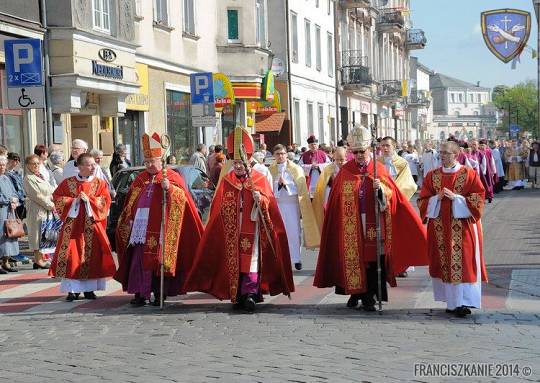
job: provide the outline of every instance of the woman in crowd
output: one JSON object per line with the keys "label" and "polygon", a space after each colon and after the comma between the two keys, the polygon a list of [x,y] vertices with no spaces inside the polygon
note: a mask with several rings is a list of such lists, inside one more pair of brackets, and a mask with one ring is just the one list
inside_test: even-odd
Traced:
{"label": "woman in crowd", "polygon": [[40,251],[41,227],[42,221],[47,219],[47,215],[53,212],[54,206],[52,195],[54,188],[44,178],[40,172],[40,158],[36,155],[30,155],[25,160],[25,164],[28,172],[24,178],[24,187],[27,198],[26,200],[27,216],[28,240],[30,249],[34,255],[34,269],[45,269],[49,268],[49,264],[43,260],[43,255]]}
{"label": "woman in crowd", "polygon": [[11,238],[7,237],[5,229],[5,220],[15,216],[15,210],[18,204],[18,199],[16,191],[9,177],[6,176],[6,169],[8,161],[6,156],[0,156],[0,226],[2,229],[0,232],[0,255],[1,261],[0,274],[4,274],[8,272],[15,272],[18,270],[11,267],[9,261],[10,257],[15,256],[19,254],[19,249],[18,238]]}
{"label": "woman in crowd", "polygon": [[58,185],[62,182],[63,178],[63,168],[65,161],[63,152],[59,151],[52,151],[49,157],[49,160],[51,164],[51,171],[52,175],[55,180],[56,184]]}
{"label": "woman in crowd", "polygon": [[50,185],[56,188],[57,184],[53,176],[47,168],[46,163],[47,163],[48,153],[46,146],[41,144],[35,146],[34,150],[34,154],[38,156],[40,162],[39,171],[45,180],[50,183]]}
{"label": "woman in crowd", "polygon": [[110,173],[111,177],[114,177],[115,173],[120,170],[131,166],[131,162],[127,158],[127,147],[123,144],[118,144],[115,148],[115,152],[114,152],[110,166]]}

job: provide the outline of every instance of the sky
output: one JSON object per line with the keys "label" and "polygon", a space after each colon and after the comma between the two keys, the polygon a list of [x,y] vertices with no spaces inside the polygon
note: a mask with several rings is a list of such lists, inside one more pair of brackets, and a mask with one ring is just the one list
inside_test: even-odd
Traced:
{"label": "sky", "polygon": [[530,50],[525,50],[521,56],[521,61],[515,70],[511,70],[511,63],[505,64],[490,52],[483,39],[481,29],[480,14],[484,11],[508,8],[524,10],[531,13],[532,29],[527,45],[537,50],[537,23],[532,0],[411,0],[411,16],[413,27],[423,29],[428,40],[426,47],[422,50],[411,50],[411,56],[416,56],[427,67],[437,72],[475,84],[479,81],[482,86],[493,87],[500,84],[511,86],[526,80],[537,81],[537,61],[532,59]]}

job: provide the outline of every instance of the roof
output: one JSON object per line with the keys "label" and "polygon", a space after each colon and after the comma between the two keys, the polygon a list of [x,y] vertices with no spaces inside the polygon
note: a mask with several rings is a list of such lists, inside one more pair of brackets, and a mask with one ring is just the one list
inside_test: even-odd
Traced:
{"label": "roof", "polygon": [[278,133],[281,131],[286,115],[283,111],[278,113],[274,113],[270,115],[264,115],[256,116],[256,123],[255,127],[256,133],[276,132]]}
{"label": "roof", "polygon": [[439,73],[430,75],[430,89],[441,88],[474,88],[480,90],[489,91],[490,88],[483,87],[479,87],[476,85],[462,80],[456,79],[446,75]]}

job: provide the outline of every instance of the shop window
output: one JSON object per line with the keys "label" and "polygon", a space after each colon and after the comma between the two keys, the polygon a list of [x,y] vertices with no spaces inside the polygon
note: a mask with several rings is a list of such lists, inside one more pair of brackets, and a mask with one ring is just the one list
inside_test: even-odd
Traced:
{"label": "shop window", "polygon": [[0,143],[8,148],[8,150],[20,154],[22,158],[24,156],[23,147],[23,121],[22,110],[16,109],[8,109],[7,97],[5,79],[6,78],[4,66],[0,64]]}
{"label": "shop window", "polygon": [[191,127],[190,106],[190,94],[178,91],[168,90],[166,92],[167,99],[166,103],[167,123],[167,132],[171,140],[171,153],[175,155],[180,162],[185,162],[189,161],[190,156],[196,144],[196,130]]}
{"label": "shop window", "polygon": [[227,9],[228,38],[229,43],[236,43],[240,42],[239,33],[239,10],[235,9]]}
{"label": "shop window", "polygon": [[184,22],[183,31],[191,35],[195,35],[196,34],[195,29],[195,7],[194,0],[184,0]]}
{"label": "shop window", "polygon": [[111,30],[110,23],[111,16],[110,13],[111,9],[110,4],[110,0],[93,0],[92,4],[93,8],[93,28],[98,31],[105,33],[110,34]]}

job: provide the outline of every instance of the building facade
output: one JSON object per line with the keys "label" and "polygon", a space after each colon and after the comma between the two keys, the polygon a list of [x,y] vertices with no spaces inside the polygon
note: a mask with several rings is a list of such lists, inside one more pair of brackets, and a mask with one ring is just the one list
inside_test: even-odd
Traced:
{"label": "building facade", "polygon": [[45,31],[42,27],[39,0],[22,0],[16,2],[4,1],[0,2],[0,144],[7,146],[10,151],[19,153],[21,157],[33,153],[33,147],[38,143],[44,142],[46,124],[43,109],[34,109],[28,110],[12,109],[8,107],[4,44],[5,40],[28,38],[43,40]]}
{"label": "building facade", "polygon": [[410,88],[406,103],[410,113],[411,121],[409,140],[413,142],[422,141],[428,139],[432,140],[437,138],[433,131],[433,106],[430,89],[430,75],[435,74],[430,69],[420,63],[416,57],[410,57]]}
{"label": "building facade", "polygon": [[456,79],[440,73],[435,73],[430,76],[430,88],[433,99],[433,121],[438,139],[443,140],[452,135],[459,139],[484,138],[495,138],[498,118],[498,112],[491,102],[491,89]]}

